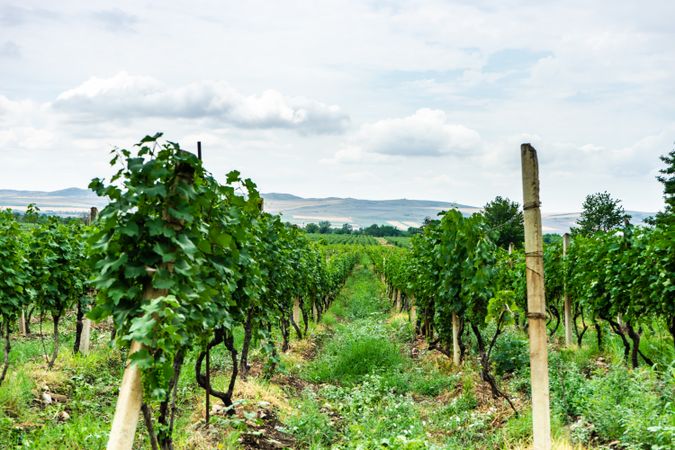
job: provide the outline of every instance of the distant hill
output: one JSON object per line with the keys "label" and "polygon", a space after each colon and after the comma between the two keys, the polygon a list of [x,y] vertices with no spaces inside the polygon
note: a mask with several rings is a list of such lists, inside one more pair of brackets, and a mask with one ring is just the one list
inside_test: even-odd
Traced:
{"label": "distant hill", "polygon": [[107,204],[105,200],[98,197],[94,192],[87,190],[74,187],[51,192],[35,191],[0,190],[0,207],[22,211],[26,209],[27,205],[34,203],[38,206],[43,213],[64,216],[79,216],[87,213],[92,206],[96,206],[100,209]]}
{"label": "distant hill", "polygon": [[388,224],[403,229],[420,225],[426,217],[435,218],[440,211],[457,208],[468,215],[480,209],[470,206],[457,203],[422,200],[399,199],[395,200],[366,200],[350,198],[304,198],[282,194],[271,193],[262,195],[265,200],[265,209],[272,213],[280,213],[286,221],[301,225],[327,220],[337,227],[347,222],[356,227],[363,227],[373,224]]}
{"label": "distant hill", "polygon": [[[284,193],[268,193],[262,195],[266,212],[281,214],[285,221],[300,225],[327,220],[337,227],[347,222],[355,227],[364,227],[373,224],[389,224],[402,229],[420,225],[426,217],[435,218],[440,211],[456,208],[467,215],[481,210],[477,207],[458,203],[423,200],[397,199],[393,200],[370,200],[332,197],[324,198],[306,198]],[[106,202],[91,191],[74,187],[51,192],[34,191],[0,190],[0,208],[9,208],[23,211],[29,203],[35,203],[44,213],[65,216],[79,216],[88,212],[91,206],[104,207]],[[543,221],[544,233],[565,233],[579,218],[579,213],[550,214],[543,213]],[[642,223],[645,218],[656,214],[648,212],[627,211],[632,217],[633,223]]]}

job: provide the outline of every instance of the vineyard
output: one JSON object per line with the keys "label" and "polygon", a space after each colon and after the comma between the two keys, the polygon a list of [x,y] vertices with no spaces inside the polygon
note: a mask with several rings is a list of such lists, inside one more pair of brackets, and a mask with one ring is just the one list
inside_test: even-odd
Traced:
{"label": "vineyard", "polygon": [[399,247],[408,248],[411,246],[411,238],[407,237],[399,236],[389,236],[391,237],[386,237],[386,241],[392,245]]}
{"label": "vineyard", "polygon": [[307,235],[311,240],[320,244],[329,245],[338,244],[361,245],[378,245],[378,241],[374,237],[365,235],[339,234],[319,234],[313,233]]}
{"label": "vineyard", "polygon": [[[145,138],[132,149],[114,149],[111,164],[117,171],[109,181],[94,179],[89,187],[109,203],[99,212],[93,209],[88,221],[46,218],[33,206],[22,217],[7,211],[0,213],[0,318],[4,355],[0,384],[0,448],[201,448],[529,448],[533,438],[533,407],[537,407],[530,348],[537,327],[544,331],[544,354],[548,355],[547,396],[550,389],[550,430],[554,448],[673,448],[675,442],[675,236],[669,219],[647,227],[626,226],[610,232],[572,236],[545,246],[541,255],[517,242],[504,249],[497,245],[497,232],[480,213],[466,218],[457,210],[446,211],[411,238],[378,238],[349,234],[309,234],[264,211],[255,183],[233,170],[223,184],[205,170],[199,157],[156,135]],[[546,310],[539,312],[531,305],[530,258],[540,256],[545,275]]]}

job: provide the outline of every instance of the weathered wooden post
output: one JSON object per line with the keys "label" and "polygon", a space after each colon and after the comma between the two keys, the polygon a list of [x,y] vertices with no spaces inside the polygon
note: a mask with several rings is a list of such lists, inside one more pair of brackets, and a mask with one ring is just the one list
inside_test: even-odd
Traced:
{"label": "weathered wooden post", "polygon": [[[80,340],[79,351],[82,355],[88,355],[90,348],[91,328],[92,324],[90,319],[85,316],[83,320]],[[98,209],[95,207],[91,207],[88,222],[90,225],[96,220],[98,213]]]}
{"label": "weathered wooden post", "polygon": [[[107,446],[107,450],[131,450],[132,448],[136,429],[143,400],[143,390],[141,380],[141,371],[136,364],[132,364],[129,357],[128,359],[119,392],[111,430]],[[149,280],[144,292],[144,299],[147,301],[166,295],[167,291],[154,289]],[[129,356],[142,349],[142,345],[135,341],[131,343],[129,351]]]}
{"label": "weathered wooden post", "polygon": [[21,314],[19,320],[19,331],[22,336],[26,336],[27,335],[26,326],[26,321],[25,312],[23,308],[22,307]]}
{"label": "weathered wooden post", "polygon": [[300,299],[296,296],[294,299],[292,316],[293,314],[293,320],[296,324],[300,324],[302,319],[301,314],[300,303]]}
{"label": "weathered wooden post", "polygon": [[452,328],[453,350],[453,363],[456,367],[460,365],[460,357],[459,334],[459,319],[456,313],[452,313]]}
{"label": "weathered wooden post", "polygon": [[551,446],[549,392],[549,384],[544,286],[543,241],[540,205],[538,163],[536,151],[530,144],[526,143],[521,145],[522,182],[523,186],[525,242],[528,321],[531,375],[533,430],[533,449],[538,450],[549,450]]}
{"label": "weathered wooden post", "polygon": [[90,349],[91,331],[91,320],[85,317],[83,321],[83,326],[80,339],[79,352],[83,355],[87,355]]}
{"label": "weathered wooden post", "polygon": [[[565,337],[565,342],[566,346],[571,346],[573,341],[572,318],[571,304],[571,300],[567,291],[567,281],[565,280],[563,288],[564,302],[564,315]],[[563,235],[563,258],[564,264],[566,264],[567,252],[569,247],[570,241],[570,236],[568,232]]]}

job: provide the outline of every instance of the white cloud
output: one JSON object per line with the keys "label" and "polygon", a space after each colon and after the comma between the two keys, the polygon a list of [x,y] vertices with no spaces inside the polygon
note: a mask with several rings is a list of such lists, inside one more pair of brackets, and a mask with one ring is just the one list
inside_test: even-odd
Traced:
{"label": "white cloud", "polygon": [[21,51],[19,46],[15,42],[11,41],[6,41],[0,45],[0,58],[17,59],[21,57]]}
{"label": "white cloud", "polygon": [[15,149],[20,148],[28,150],[34,150],[52,146],[54,143],[55,137],[53,131],[46,129],[38,129],[30,127],[16,127],[11,129],[0,130],[0,147],[10,149]]}
{"label": "white cloud", "polygon": [[108,31],[115,32],[122,32],[135,31],[134,26],[138,23],[138,18],[118,8],[114,8],[112,9],[95,11],[90,15],[93,19],[105,27]]}
{"label": "white cloud", "polygon": [[320,163],[327,164],[350,164],[373,163],[380,163],[390,161],[394,158],[387,155],[376,154],[367,152],[361,147],[353,145],[348,145],[341,148],[330,158],[321,159]]}
{"label": "white cloud", "polygon": [[482,151],[483,144],[479,133],[461,124],[451,123],[444,111],[424,108],[407,117],[386,119],[364,124],[350,139],[350,143],[339,149],[332,158],[322,160],[323,162],[338,163],[376,163],[390,161],[397,157],[434,157],[449,155],[461,158],[475,156]]}
{"label": "white cloud", "polygon": [[[531,141],[539,151],[545,207],[560,211],[577,209],[586,194],[606,189],[624,200],[627,208],[653,210],[661,207],[662,186],[653,178],[661,164],[657,157],[672,149],[675,93],[674,1],[668,0],[637,2],[611,0],[554,2],[467,0],[376,1],[328,0],[309,4],[305,1],[200,2],[197,9],[169,0],[159,10],[147,2],[119,0],[113,10],[81,0],[63,0],[57,11],[46,10],[41,0],[8,0],[0,8],[0,56],[5,62],[0,73],[0,182],[4,187],[55,188],[85,184],[91,177],[105,175],[107,152],[113,145],[128,146],[145,134],[163,130],[166,137],[192,148],[201,139],[214,173],[236,167],[254,178],[266,191],[283,191],[308,196],[331,195],[381,198],[404,197],[429,198],[481,205],[498,194],[521,198],[519,143]],[[347,173],[373,173],[350,182]]]}
{"label": "white cloud", "polygon": [[338,106],[300,97],[287,97],[274,90],[267,90],[260,94],[245,96],[222,81],[199,81],[175,88],[169,87],[152,77],[130,75],[124,71],[110,78],[91,78],[80,85],[59,95],[53,105],[55,109],[71,114],[82,120],[98,120],[102,118],[125,119],[132,117],[163,117],[195,119],[200,118],[209,118],[220,124],[246,128],[265,129],[270,128],[293,129],[305,134],[343,132],[349,124],[349,118]]}

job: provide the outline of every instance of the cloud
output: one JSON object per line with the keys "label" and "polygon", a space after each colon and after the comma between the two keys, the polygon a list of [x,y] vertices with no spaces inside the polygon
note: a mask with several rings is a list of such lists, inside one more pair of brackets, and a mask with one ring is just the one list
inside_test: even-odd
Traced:
{"label": "cloud", "polygon": [[452,155],[458,157],[465,157],[475,155],[482,147],[482,141],[480,135],[475,131],[463,125],[451,123],[445,112],[435,109],[424,108],[407,117],[385,119],[363,125],[359,131],[352,137],[351,143],[338,150],[332,159],[323,161],[336,163],[365,162],[379,162],[391,160],[392,157],[436,157],[446,155]]}
{"label": "cloud", "polygon": [[13,27],[22,25],[26,23],[44,19],[51,20],[59,17],[57,13],[46,9],[38,8],[30,8],[11,5],[0,6],[0,25],[4,26]]}
{"label": "cloud", "polygon": [[349,164],[372,163],[378,163],[390,161],[393,158],[390,156],[367,152],[361,147],[353,145],[347,145],[336,152],[332,158],[322,159],[319,161],[323,164]]}
{"label": "cloud", "polygon": [[152,77],[130,75],[124,71],[110,78],[92,78],[82,84],[59,95],[54,103],[54,109],[72,114],[80,120],[97,120],[101,118],[122,119],[133,117],[210,118],[218,122],[242,128],[263,129],[290,129],[309,134],[335,133],[344,131],[349,123],[349,117],[337,106],[301,97],[288,97],[274,90],[267,90],[259,94],[246,96],[221,81],[201,81],[175,88],[168,87]]}
{"label": "cloud", "polygon": [[16,59],[20,58],[21,54],[19,46],[15,42],[11,41],[7,41],[0,45],[0,58]]}
{"label": "cloud", "polygon": [[[0,100],[0,130],[7,133],[0,149],[0,184],[32,188],[48,185],[58,188],[104,174],[107,151],[112,145],[129,145],[147,132],[165,131],[167,137],[185,144],[203,140],[211,167],[237,167],[269,189],[305,194],[434,198],[481,204],[498,194],[520,198],[520,143],[531,141],[539,151],[545,206],[561,210],[577,208],[586,194],[605,189],[626,200],[626,207],[654,210],[661,206],[662,186],[653,178],[661,166],[657,156],[672,149],[675,84],[674,1],[653,0],[647,8],[643,3],[610,0],[557,2],[467,0],[418,2],[331,0],[323,2],[202,2],[190,11],[171,0],[158,9],[145,2],[125,2],[102,6],[81,0],[67,0],[51,13],[37,0],[0,0],[0,43],[15,42],[21,52],[18,59],[0,59],[2,93],[15,103]],[[462,145],[453,124],[480,132],[476,145]],[[421,108],[444,112],[437,118],[411,120]],[[348,183],[343,174],[364,171],[377,175]],[[111,77],[123,70],[132,70],[149,77]],[[22,145],[44,142],[43,150],[24,151]],[[79,85],[93,74],[105,74],[102,79]],[[230,84],[202,80],[204,76],[227,79]],[[319,130],[345,130],[336,138]],[[55,137],[49,140],[35,130],[49,130]],[[180,23],[178,33],[166,25]],[[134,33],[110,33],[116,28]],[[12,164],[24,157],[24,166]]]}
{"label": "cloud", "polygon": [[43,122],[46,110],[48,109],[46,105],[35,102],[31,100],[26,100],[14,101],[0,94],[0,128],[10,128],[14,126],[28,126]]}
{"label": "cloud", "polygon": [[106,10],[101,10],[91,13],[91,17],[100,24],[107,30],[113,32],[124,32],[135,31],[134,27],[139,21],[137,17],[122,10],[117,8]]}
{"label": "cloud", "polygon": [[55,138],[54,134],[51,130],[45,129],[41,129],[30,127],[16,127],[11,129],[6,129],[0,130],[0,148],[13,149],[20,148],[26,150],[44,149],[53,145]]}

